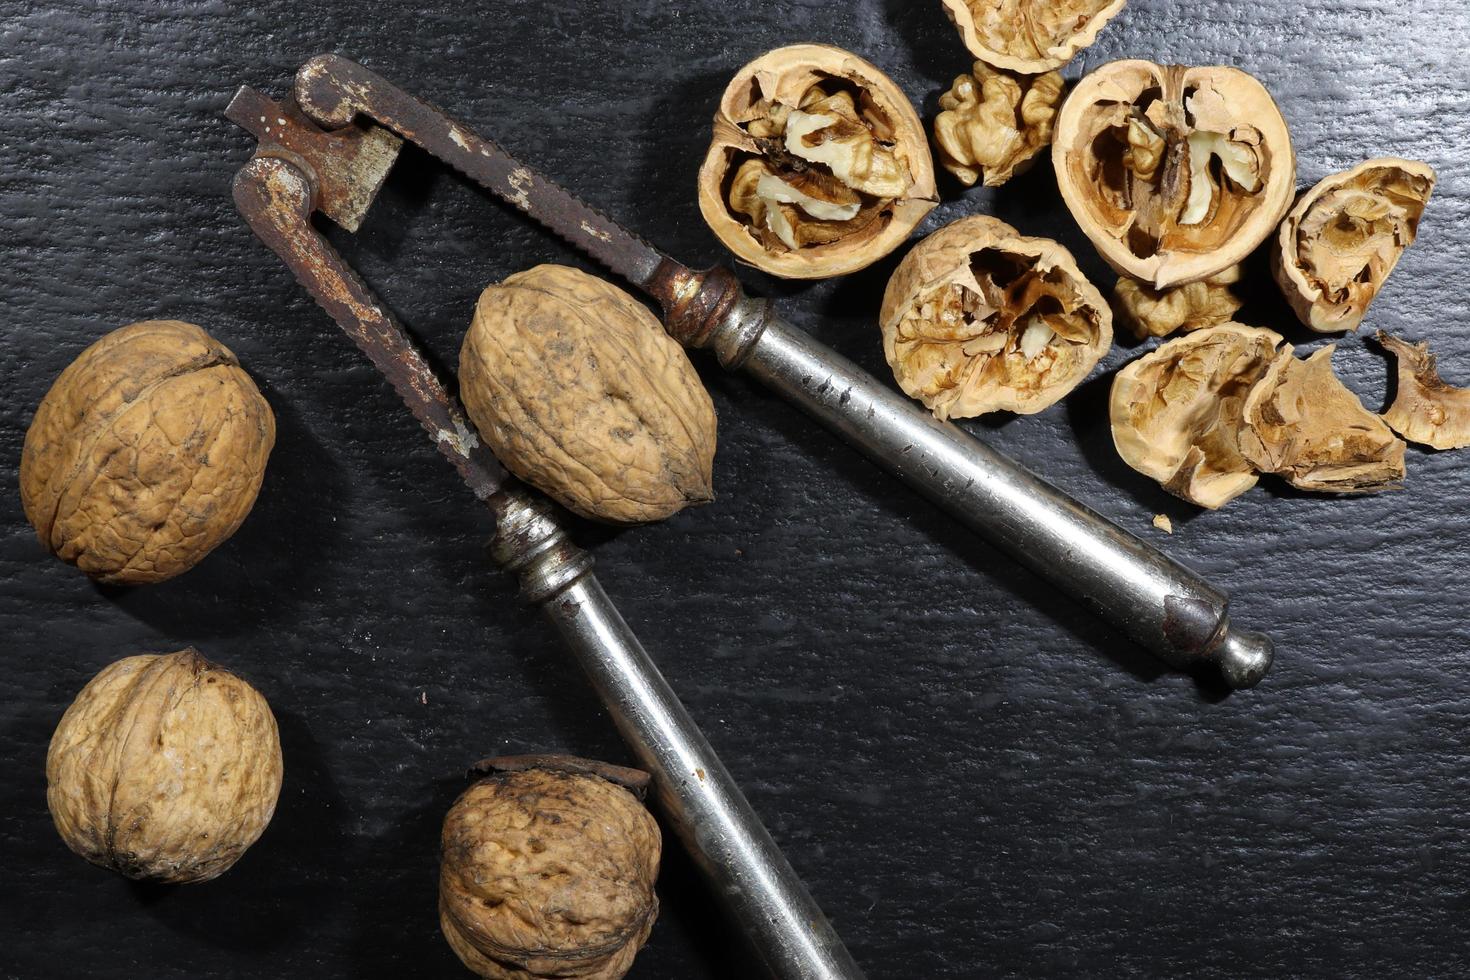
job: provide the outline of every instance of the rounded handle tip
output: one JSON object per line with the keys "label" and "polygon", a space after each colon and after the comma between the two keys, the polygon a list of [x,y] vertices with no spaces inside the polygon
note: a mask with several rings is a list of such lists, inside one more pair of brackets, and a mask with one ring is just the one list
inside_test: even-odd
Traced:
{"label": "rounded handle tip", "polygon": [[1253,687],[1262,680],[1269,671],[1274,657],[1274,644],[1266,635],[1254,632],[1230,630],[1223,638],[1215,658],[1227,685],[1235,690]]}

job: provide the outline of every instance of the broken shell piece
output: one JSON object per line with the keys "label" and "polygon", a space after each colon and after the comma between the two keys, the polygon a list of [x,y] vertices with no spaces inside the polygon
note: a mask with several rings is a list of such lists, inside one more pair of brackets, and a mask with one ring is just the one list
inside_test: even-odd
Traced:
{"label": "broken shell piece", "polygon": [[966,46],[974,56],[995,67],[1016,72],[1034,74],[1054,70],[1066,64],[1080,51],[1094,42],[1105,25],[1124,8],[1126,0],[942,0],[945,11],[960,32]]}
{"label": "broken shell piece", "polygon": [[1114,381],[1110,403],[1111,429],[1119,454],[1132,468],[1156,480],[1169,492],[1199,506],[1216,509],[1253,487],[1259,481],[1254,467],[1240,452],[1238,438],[1247,397],[1275,360],[1282,337],[1270,330],[1229,323],[1174,339],[1123,367]]}
{"label": "broken shell piece", "polygon": [[1099,292],[1086,280],[1065,248],[1047,239],[1023,237],[1013,228],[989,216],[969,216],[944,227],[921,241],[898,266],[885,291],[880,317],[885,354],[899,384],[907,394],[923,402],[939,419],[971,417],[997,411],[1033,414],[1055,403],[1084,379],[1112,344],[1112,314]]}
{"label": "broken shell piece", "polygon": [[1163,337],[1178,331],[1187,332],[1230,322],[1244,303],[1231,289],[1241,278],[1240,266],[1232,267],[1208,279],[1163,291],[1125,276],[1118,281],[1114,291],[1112,304],[1116,321],[1138,338]]}
{"label": "broken shell piece", "polygon": [[1427,164],[1395,158],[1369,160],[1350,171],[1329,176],[1305,193],[1280,227],[1273,261],[1277,282],[1303,324],[1322,333],[1356,329],[1405,250],[1415,241],[1418,225],[1436,182],[1435,172]]}
{"label": "broken shell piece", "polygon": [[1392,404],[1382,417],[1389,426],[1407,440],[1439,450],[1458,449],[1470,446],[1470,389],[1454,387],[1445,383],[1438,374],[1435,355],[1430,354],[1427,343],[1414,344],[1379,331],[1375,337],[1397,360],[1397,393]]}
{"label": "broken shell piece", "polygon": [[1174,531],[1172,520],[1166,514],[1156,514],[1152,521],[1152,525],[1157,529],[1167,534],[1173,535]]}
{"label": "broken shell piece", "polygon": [[1295,187],[1295,159],[1286,123],[1270,94],[1258,80],[1243,71],[1226,67],[1165,67],[1137,60],[1109,63],[1081,80],[1064,104],[1057,119],[1052,153],[1059,187],[1071,213],[1106,261],[1121,273],[1146,282],[1161,290],[1211,277],[1240,262],[1273,232],[1290,206]]}
{"label": "broken shell piece", "polygon": [[715,234],[741,260],[784,278],[807,279],[842,275],[867,266],[900,245],[936,203],[934,168],[923,126],[903,92],[875,66],[847,52],[823,45],[796,45],[769,52],[742,68],[727,87],[714,122],[713,140],[699,175],[700,211]]}
{"label": "broken shell piece", "polygon": [[1393,488],[1404,479],[1405,445],[1378,416],[1364,409],[1358,397],[1339,381],[1330,364],[1336,345],[1328,345],[1304,360],[1291,356],[1289,347],[1273,364],[1245,402],[1243,417],[1245,426],[1240,435],[1240,453],[1260,471],[1278,474],[1299,489],[1337,493],[1371,493]]}
{"label": "broken shell piece", "polygon": [[941,111],[933,124],[941,165],[968,187],[983,179],[984,186],[999,186],[1029,169],[1038,153],[1051,143],[1056,115],[1065,84],[1059,72],[1035,76],[1017,76],[976,61],[971,74],[959,76],[950,90],[940,98]]}

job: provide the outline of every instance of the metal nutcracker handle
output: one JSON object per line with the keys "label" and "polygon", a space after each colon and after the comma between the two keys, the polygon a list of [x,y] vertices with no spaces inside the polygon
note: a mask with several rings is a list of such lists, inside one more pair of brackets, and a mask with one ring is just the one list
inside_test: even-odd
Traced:
{"label": "metal nutcracker handle", "polygon": [[863,974],[686,710],[591,572],[592,558],[566,538],[549,504],[508,476],[466,423],[463,413],[396,320],[310,222],[319,192],[315,168],[295,152],[268,143],[236,176],[233,193],[238,208],[258,237],[284,260],[300,282],[384,374],[470,488],[489,506],[497,525],[490,552],[501,565],[519,577],[523,597],[554,624],[589,677],[624,739],[653,779],[655,798],[663,815],[713,885],[717,899],[735,919],[772,975],[783,980],[861,980]]}
{"label": "metal nutcracker handle", "polygon": [[774,976],[796,980],[858,980],[863,974],[688,713],[592,573],[592,557],[571,543],[554,519],[550,505],[518,487],[489,499],[499,526],[490,546],[497,563],[520,578],[522,598],[539,608],[573,651],[616,725],[644,769],[652,774],[655,799],[664,815]]}
{"label": "metal nutcracker handle", "polygon": [[706,273],[671,278],[662,296],[669,331],[685,345],[712,349],[727,370],[746,370],[1037,574],[1071,594],[1171,666],[1190,672],[1213,665],[1232,689],[1254,687],[1269,670],[1275,649],[1266,635],[1232,628],[1228,596],[1190,569],[1100,515],[952,423],[939,421],[850,361],[780,318],[769,301],[749,298],[731,273],[718,267]]}

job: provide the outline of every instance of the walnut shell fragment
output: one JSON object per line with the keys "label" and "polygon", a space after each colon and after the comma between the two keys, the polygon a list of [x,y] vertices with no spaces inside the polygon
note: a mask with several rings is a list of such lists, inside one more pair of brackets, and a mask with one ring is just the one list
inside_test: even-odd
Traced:
{"label": "walnut shell fragment", "polygon": [[466,790],[452,806],[443,826],[440,889],[441,930],[456,953],[471,971],[494,980],[615,980],[625,975],[650,932],[659,909],[654,887],[662,854],[658,826],[633,791],[598,774],[593,764],[558,766],[552,760],[543,765],[492,772]]}
{"label": "walnut shell fragment", "polygon": [[935,175],[924,127],[901,89],[877,67],[848,51],[824,45],[800,44],[770,51],[740,69],[726,88],[714,120],[712,142],[698,177],[700,210],[712,231],[741,260],[783,278],[808,279],[838,276],[866,267],[899,246],[937,203]]}
{"label": "walnut shell fragment", "polygon": [[1112,304],[1116,322],[1124,327],[1137,338],[1164,337],[1176,332],[1188,332],[1230,322],[1244,303],[1231,289],[1241,279],[1241,267],[1234,266],[1208,279],[1161,291],[1126,276],[1120,278],[1113,293]]}
{"label": "walnut shell fragment", "polygon": [[43,546],[101,583],[127,585],[161,582],[191,568],[236,531],[255,503],[276,433],[270,406],[231,352],[197,326],[179,321],[143,321],[115,330],[88,347],[58,377],[42,401],[26,436],[19,472],[23,508]]}
{"label": "walnut shell fragment", "polygon": [[941,111],[935,119],[934,130],[941,165],[968,187],[982,181],[986,187],[1000,186],[1030,168],[1039,152],[1052,142],[1055,119],[1066,83],[1057,71],[1035,76],[1016,75],[976,62],[971,73],[957,77],[951,89],[940,98]]}
{"label": "walnut shell fragment", "polygon": [[1049,407],[1077,386],[1112,345],[1112,316],[1106,301],[1081,273],[1069,251],[1053,241],[1021,236],[1015,229],[991,217],[978,215],[956,220],[925,238],[903,259],[887,285],[880,314],[885,355],[902,390],[931,409],[937,418],[966,418],[1000,410],[1030,415]]}
{"label": "walnut shell fragment", "polygon": [[1407,440],[1439,450],[1459,449],[1470,446],[1470,389],[1451,386],[1439,377],[1435,355],[1429,352],[1427,343],[1414,344],[1379,331],[1375,338],[1397,359],[1397,392],[1392,404],[1382,417],[1392,429]]}
{"label": "walnut shell fragment", "polygon": [[1065,65],[1080,51],[1093,43],[1107,23],[1125,8],[1126,0],[942,0],[945,12],[960,32],[966,46],[974,56],[995,67],[1010,71],[1033,74],[1055,70]]}
{"label": "walnut shell fragment", "polygon": [[1238,443],[1247,398],[1275,360],[1282,337],[1270,330],[1229,323],[1176,338],[1126,365],[1115,378],[1110,403],[1112,434],[1120,455],[1131,467],[1159,482],[1167,491],[1199,506],[1216,509],[1253,487],[1259,481],[1253,465],[1242,454]]}
{"label": "walnut shell fragment", "polygon": [[573,268],[542,264],[483,291],[460,353],[461,396],[477,430],[507,469],[580,515],[617,524],[662,520],[689,505],[711,501],[716,422],[713,404],[686,355],[646,307],[617,287]]}
{"label": "walnut shell fragment", "polygon": [[207,661],[191,648],[173,654],[131,656],[107,666],[85,686],[64,715],[51,740],[46,763],[48,807],[63,841],[81,857],[131,878],[176,883],[206,881],[226,871],[260,837],[272,817],[282,783],[282,757],[276,722],[264,698],[244,680]]}
{"label": "walnut shell fragment", "polygon": [[1106,261],[1121,273],[1149,283],[1160,290],[1209,278],[1240,262],[1273,232],[1290,207],[1295,188],[1296,162],[1287,125],[1271,95],[1259,81],[1241,70],[1225,67],[1167,67],[1135,60],[1107,64],[1082,79],[1064,104],[1057,120],[1052,152],[1059,188],[1075,219]]}
{"label": "walnut shell fragment", "polygon": [[1355,330],[1403,254],[1416,238],[1419,223],[1436,183],[1435,171],[1427,164],[1395,158],[1372,159],[1347,172],[1331,175],[1304,193],[1280,227],[1272,262],[1277,282],[1302,323],[1319,332]]}
{"label": "walnut shell fragment", "polygon": [[1302,490],[1348,494],[1372,493],[1396,487],[1405,477],[1405,445],[1378,416],[1365,409],[1358,398],[1337,378],[1330,365],[1335,346],[1330,344],[1302,360],[1291,355],[1289,346],[1252,391],[1244,407],[1244,428],[1240,435],[1241,454],[1260,471],[1281,475],[1292,485]]}

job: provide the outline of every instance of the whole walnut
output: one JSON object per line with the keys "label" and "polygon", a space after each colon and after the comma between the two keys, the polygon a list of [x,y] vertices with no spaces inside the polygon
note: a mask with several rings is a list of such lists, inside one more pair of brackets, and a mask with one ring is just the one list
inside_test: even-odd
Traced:
{"label": "whole walnut", "polygon": [[27,434],[20,467],[20,486],[24,510],[45,548],[102,583],[137,584],[163,581],[189,569],[234,533],[254,504],[276,433],[269,405],[231,352],[195,325],[176,321],[143,321],[118,329],[92,344],[59,376],[43,400]]}
{"label": "whole walnut", "polygon": [[580,515],[615,523],[637,523],[664,519],[689,505],[710,502],[717,425],[713,405],[686,355],[644,305],[613,285],[573,268],[541,264],[484,290],[460,353],[461,397],[479,433],[507,469]]}
{"label": "whole walnut", "polygon": [[615,980],[625,975],[650,932],[659,908],[654,886],[662,854],[659,828],[639,799],[648,777],[642,773],[566,757],[541,756],[487,761],[476,768],[490,773],[465,791],[452,806],[443,826],[440,890],[441,928],[448,942],[469,970],[493,980],[536,980],[543,977],[576,980]]}
{"label": "whole walnut", "polygon": [[264,698],[248,683],[189,648],[175,653],[134,655],[109,665],[87,684],[64,715],[53,736],[47,756],[48,805],[59,834],[73,851],[90,861],[131,878],[176,883],[207,881],[227,870],[262,833],[272,817],[282,783],[282,758],[276,722]]}

